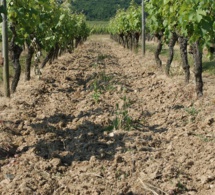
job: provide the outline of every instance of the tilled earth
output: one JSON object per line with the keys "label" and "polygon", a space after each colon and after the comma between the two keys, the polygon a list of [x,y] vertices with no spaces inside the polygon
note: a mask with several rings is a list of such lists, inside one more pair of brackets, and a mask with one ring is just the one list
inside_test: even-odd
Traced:
{"label": "tilled earth", "polygon": [[[5,195],[14,194],[29,195],[64,195],[68,194],[75,195],[160,195],[164,194],[173,195],[177,194],[196,195],[215,195],[215,101],[215,79],[207,75],[204,76],[204,96],[200,99],[196,99],[193,78],[189,85],[184,85],[183,75],[167,78],[161,71],[156,69],[152,54],[148,53],[144,58],[123,48],[104,36],[97,36],[90,39],[71,54],[65,54],[52,64],[44,68],[41,80],[34,76],[30,82],[25,82],[21,80],[16,92],[10,100],[0,97],[0,194]],[[178,73],[182,71],[176,66],[174,70]]]}

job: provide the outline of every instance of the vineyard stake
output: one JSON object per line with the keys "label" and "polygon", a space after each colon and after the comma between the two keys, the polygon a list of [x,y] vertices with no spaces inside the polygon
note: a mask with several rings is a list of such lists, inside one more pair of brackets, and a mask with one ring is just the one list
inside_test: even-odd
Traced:
{"label": "vineyard stake", "polygon": [[0,14],[2,15],[2,46],[3,64],[3,73],[4,87],[5,95],[6,97],[10,97],[9,77],[9,68],[8,51],[8,40],[7,17],[7,11],[6,0],[1,0],[1,5],[2,5],[4,9],[4,13]]}
{"label": "vineyard stake", "polygon": [[144,0],[142,0],[142,51],[144,57],[145,55],[145,11],[144,4]]}

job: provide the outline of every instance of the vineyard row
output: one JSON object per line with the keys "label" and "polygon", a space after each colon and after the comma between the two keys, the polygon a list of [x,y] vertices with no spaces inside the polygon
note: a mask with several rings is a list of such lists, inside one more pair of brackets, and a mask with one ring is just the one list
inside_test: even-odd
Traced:
{"label": "vineyard row", "polygon": [[[1,6],[0,12],[6,14],[8,18],[9,30],[9,48],[10,56],[14,69],[14,75],[11,86],[12,93],[15,92],[19,81],[21,72],[20,57],[24,49],[27,50],[25,73],[25,80],[30,80],[31,65],[33,57],[34,59],[35,74],[40,74],[40,68],[43,68],[47,62],[52,63],[53,60],[59,56],[62,52],[67,51],[71,52],[89,36],[90,31],[86,24],[86,20],[84,14],[72,14],[69,8],[64,7],[53,0],[11,0],[7,2],[7,10],[5,7]],[[40,65],[41,54],[42,50],[46,55],[44,59]]]}
{"label": "vineyard row", "polygon": [[[178,42],[180,46],[180,50],[182,61],[182,66],[185,73],[185,82],[188,83],[190,78],[190,66],[188,60],[188,47],[189,45],[194,61],[194,73],[196,84],[196,91],[198,98],[203,95],[202,64],[203,48],[208,48],[209,57],[211,57],[215,47],[215,0],[194,0],[196,1],[188,0],[151,0],[145,2],[146,26],[146,33],[154,37],[158,40],[158,45],[155,54],[155,60],[158,66],[162,67],[162,62],[159,56],[162,50],[163,45],[166,44],[169,46],[169,55],[165,69],[166,75],[170,75],[170,69],[173,58],[175,44]],[[142,29],[142,9],[132,1],[129,8],[126,10],[118,10],[117,14],[109,21],[109,30],[111,37],[125,47],[132,49],[137,48]]]}

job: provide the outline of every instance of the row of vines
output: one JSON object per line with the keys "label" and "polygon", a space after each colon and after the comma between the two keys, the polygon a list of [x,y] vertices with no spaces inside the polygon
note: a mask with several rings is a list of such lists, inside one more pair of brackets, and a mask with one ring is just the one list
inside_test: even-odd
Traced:
{"label": "row of vines", "polygon": [[121,9],[117,11],[116,16],[110,20],[109,25],[109,31],[111,35],[111,38],[123,45],[126,48],[132,49],[138,47],[139,40],[141,33],[141,25],[142,11],[141,7],[136,4],[132,1],[128,9],[126,10]]}
{"label": "row of vines", "polygon": [[[156,37],[158,44],[155,54],[155,60],[158,66],[162,67],[162,62],[159,56],[161,52],[163,45],[166,44],[169,46],[169,55],[165,69],[166,74],[169,75],[171,63],[173,59],[175,43],[179,43],[183,69],[185,73],[185,82],[188,83],[190,78],[190,67],[188,59],[188,45],[192,54],[194,62],[194,73],[196,84],[196,92],[198,97],[203,96],[202,64],[202,57],[204,49],[206,47],[210,54],[215,47],[215,1],[213,0],[169,0],[151,0],[145,2],[146,20],[146,27],[147,31],[151,36]],[[109,31],[112,38],[127,47],[132,49],[132,45],[137,46],[141,31],[141,7],[136,5],[132,2],[130,6],[127,10],[119,10],[114,18],[109,22]]]}
{"label": "row of vines", "polygon": [[[14,70],[14,75],[11,87],[12,93],[15,92],[19,81],[21,72],[20,57],[23,51],[26,50],[25,76],[25,80],[30,80],[31,66],[34,57],[35,74],[41,74],[40,68],[43,68],[47,62],[51,63],[55,59],[63,52],[66,51],[72,52],[79,44],[86,40],[89,35],[90,31],[86,24],[85,16],[81,14],[72,14],[70,10],[59,4],[54,0],[12,0],[7,2],[7,10],[0,10],[7,12],[9,28],[9,50]],[[40,63],[42,52],[46,54],[43,57],[43,61]]]}

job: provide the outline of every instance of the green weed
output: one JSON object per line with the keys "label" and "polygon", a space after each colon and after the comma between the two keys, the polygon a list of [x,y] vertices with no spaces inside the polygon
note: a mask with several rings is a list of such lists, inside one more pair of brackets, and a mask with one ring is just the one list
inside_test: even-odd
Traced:
{"label": "green weed", "polygon": [[200,135],[195,135],[198,137],[204,142],[215,142],[215,135],[209,137],[202,135],[198,134]]}
{"label": "green weed", "polygon": [[94,92],[92,96],[96,104],[97,103],[98,103],[100,99],[101,94],[104,92],[109,91],[113,91],[115,89],[111,82],[111,81],[113,78],[114,77],[110,75],[106,75],[105,72],[101,72],[99,73],[98,73],[96,77],[91,86],[91,88]]}
{"label": "green weed", "polygon": [[203,71],[204,71],[210,74],[211,75],[215,75],[215,60],[211,60],[213,61],[207,61],[203,62]]}
{"label": "green weed", "polygon": [[113,91],[115,88],[112,83],[111,80],[112,82],[113,76],[111,75],[106,75],[106,73],[104,72],[99,72],[96,77],[91,87],[95,92],[99,92],[102,93],[108,91]]}
{"label": "green weed", "polygon": [[128,109],[130,105],[130,100],[126,98],[126,96],[125,95],[122,99],[123,101],[123,105],[121,106],[119,106],[118,102],[116,105],[116,109],[115,114],[116,116],[114,120],[113,121],[113,125],[114,129],[118,130],[119,129],[124,129],[130,131],[133,126],[133,121],[131,117],[129,115]]}
{"label": "green weed", "polygon": [[185,110],[189,115],[194,116],[194,117],[198,115],[199,112],[196,108],[192,107],[188,107],[190,108],[185,108]]}
{"label": "green weed", "polygon": [[100,62],[98,61],[103,61],[105,59],[111,57],[109,55],[105,54],[98,54],[97,61]]}
{"label": "green weed", "polygon": [[93,83],[93,88],[94,92],[92,96],[92,97],[96,104],[99,102],[101,93],[100,94],[99,86],[97,81],[96,79]]}
{"label": "green weed", "polygon": [[91,34],[109,34],[108,29],[108,21],[87,21],[87,24],[88,26],[91,30]]}
{"label": "green weed", "polygon": [[185,185],[180,182],[179,181],[176,185],[176,186],[178,189],[178,191],[183,192],[187,191],[187,189]]}
{"label": "green weed", "polygon": [[98,92],[94,92],[92,96],[96,104],[98,103],[100,99],[100,95],[102,95]]}

